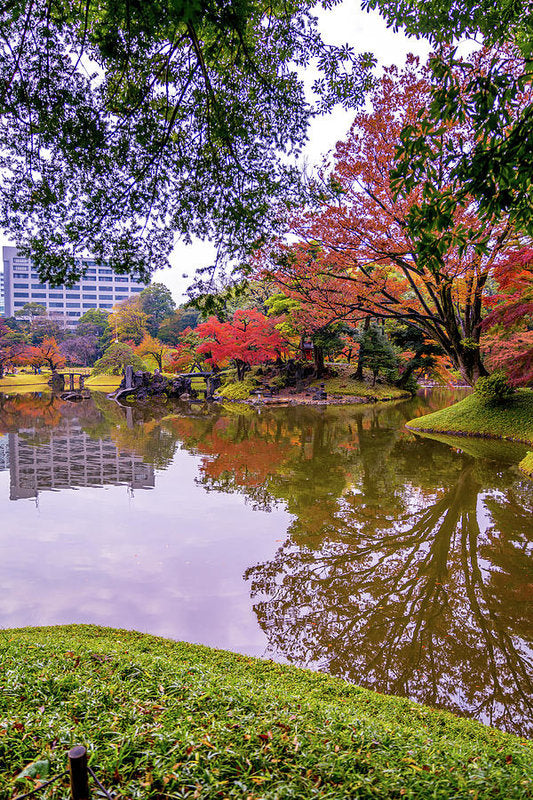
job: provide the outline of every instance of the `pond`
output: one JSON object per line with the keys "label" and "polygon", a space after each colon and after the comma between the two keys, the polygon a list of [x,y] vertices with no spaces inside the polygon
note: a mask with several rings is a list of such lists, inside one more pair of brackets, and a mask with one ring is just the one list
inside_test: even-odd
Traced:
{"label": "pond", "polygon": [[382,692],[397,694],[472,717],[523,736],[533,733],[533,485],[516,468],[525,447],[486,440],[418,437],[403,428],[406,421],[457,400],[451,392],[430,392],[408,401],[371,406],[287,407],[210,406],[181,404],[123,408],[99,394],[77,405],[49,395],[0,396],[0,627],[88,622],[149,632],[326,671]]}

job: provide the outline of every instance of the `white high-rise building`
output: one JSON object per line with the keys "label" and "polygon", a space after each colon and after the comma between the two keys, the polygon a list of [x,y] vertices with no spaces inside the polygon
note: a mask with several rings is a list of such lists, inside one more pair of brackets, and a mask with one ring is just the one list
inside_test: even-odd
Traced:
{"label": "white high-rise building", "polygon": [[89,258],[82,259],[85,269],[85,274],[76,285],[69,287],[63,286],[51,287],[48,282],[41,283],[38,275],[30,260],[20,254],[15,247],[3,246],[5,315],[12,316],[28,302],[39,303],[47,309],[49,316],[67,327],[76,327],[80,317],[88,310],[92,308],[110,311],[115,304],[142,291],[147,285],[128,275],[117,275],[109,267],[99,266]]}
{"label": "white high-rise building", "polygon": [[0,316],[5,316],[5,301],[4,278],[4,273],[0,270]]}

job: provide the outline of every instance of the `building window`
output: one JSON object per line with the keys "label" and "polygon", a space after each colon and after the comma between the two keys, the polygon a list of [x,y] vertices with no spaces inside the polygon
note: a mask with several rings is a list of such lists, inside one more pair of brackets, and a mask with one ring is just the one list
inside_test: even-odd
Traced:
{"label": "building window", "polygon": [[112,282],[113,278],[111,277],[102,276],[99,278],[100,282]]}
{"label": "building window", "polygon": [[113,300],[113,295],[108,295],[100,294],[100,299],[103,300]]}
{"label": "building window", "polygon": [[13,286],[18,289],[28,289],[29,287],[28,283],[14,283]]}
{"label": "building window", "polygon": [[28,292],[14,292],[14,297],[24,298],[25,297],[29,299],[29,297]]}
{"label": "building window", "polygon": [[94,294],[85,294],[84,297],[84,299],[89,300],[96,300],[96,295]]}
{"label": "building window", "polygon": [[112,308],[112,304],[110,303],[102,303],[100,304],[101,308]]}
{"label": "building window", "polygon": [[27,271],[23,272],[18,272],[14,270],[13,273],[13,277],[16,279],[28,279],[29,277],[28,273]]}
{"label": "building window", "polygon": [[14,306],[17,307],[22,307],[26,304],[24,302],[20,301],[15,301]]}
{"label": "building window", "polygon": [[67,292],[66,295],[67,298],[72,299],[80,299],[80,294],[78,293],[71,293]]}
{"label": "building window", "polygon": [[42,299],[46,299],[46,294],[44,293],[40,293],[32,292],[32,299],[36,299],[37,298]]}
{"label": "building window", "polygon": [[28,260],[26,258],[22,257],[14,257],[13,259],[13,263],[16,264],[27,264],[28,262]]}
{"label": "building window", "polygon": [[74,317],[78,317],[80,316],[80,312],[78,311],[68,311],[67,314],[67,316]]}
{"label": "building window", "polygon": [[67,308],[78,308],[80,307],[80,303],[79,302],[77,303],[67,302],[66,305]]}
{"label": "building window", "polygon": [[131,291],[134,292],[140,292],[146,287],[131,287]]}
{"label": "building window", "polygon": [[115,277],[115,282],[125,282],[127,283],[129,279],[128,277],[116,276]]}
{"label": "building window", "polygon": [[83,303],[83,308],[97,308],[96,303]]}
{"label": "building window", "polygon": [[43,290],[47,289],[47,285],[45,284],[38,283],[34,284],[32,282],[31,287],[32,289]]}
{"label": "building window", "polygon": [[63,294],[61,291],[60,293],[56,292],[55,293],[51,292],[50,291],[49,296],[50,298],[55,299],[63,299]]}
{"label": "building window", "polygon": [[59,308],[63,308],[64,305],[63,302],[50,302],[49,305],[50,307]]}
{"label": "building window", "polygon": [[112,270],[108,268],[101,268],[99,269],[99,273],[100,275],[104,274],[108,274],[110,275],[112,274]]}
{"label": "building window", "polygon": [[88,275],[84,276],[84,281],[87,282],[96,282],[96,276],[95,276]]}

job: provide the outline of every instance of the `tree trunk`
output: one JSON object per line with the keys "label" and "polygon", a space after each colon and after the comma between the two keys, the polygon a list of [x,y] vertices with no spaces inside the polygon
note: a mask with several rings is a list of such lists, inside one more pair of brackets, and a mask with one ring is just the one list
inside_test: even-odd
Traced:
{"label": "tree trunk", "polygon": [[482,360],[479,347],[471,348],[460,347],[456,349],[455,358],[451,355],[452,360],[459,370],[463,378],[468,384],[473,386],[479,377],[485,376],[488,374]]}
{"label": "tree trunk", "polygon": [[[354,375],[354,379],[359,381],[363,381],[364,377],[363,372],[364,354],[362,346],[360,346],[359,350],[357,366],[356,371]],[[371,317],[367,316],[365,318],[363,330],[365,332],[369,330]]]}
{"label": "tree trunk", "polygon": [[317,345],[313,345],[313,351],[314,361],[315,365],[316,377],[319,378],[323,376],[325,370],[324,361],[324,353],[323,348]]}

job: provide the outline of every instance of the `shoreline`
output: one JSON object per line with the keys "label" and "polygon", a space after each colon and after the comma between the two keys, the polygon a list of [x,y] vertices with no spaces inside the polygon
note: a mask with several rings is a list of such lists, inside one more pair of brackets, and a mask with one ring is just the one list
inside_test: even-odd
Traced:
{"label": "shoreline", "polygon": [[338,405],[367,405],[379,403],[410,399],[414,396],[406,391],[396,396],[384,397],[352,395],[346,395],[328,394],[327,399],[316,399],[305,396],[305,393],[298,393],[298,395],[277,395],[273,397],[262,397],[259,399],[255,396],[250,397],[243,400],[236,400],[219,397],[215,398],[215,402],[224,403],[245,403],[251,406],[282,406],[305,405],[317,406]]}
{"label": "shoreline", "polygon": [[[518,389],[509,402],[500,406],[486,404],[474,393],[451,406],[408,421],[404,426],[413,433],[438,434],[462,438],[471,438],[506,441],[533,446],[533,389]],[[518,464],[518,469],[527,477],[533,480],[533,452],[528,452]]]}

